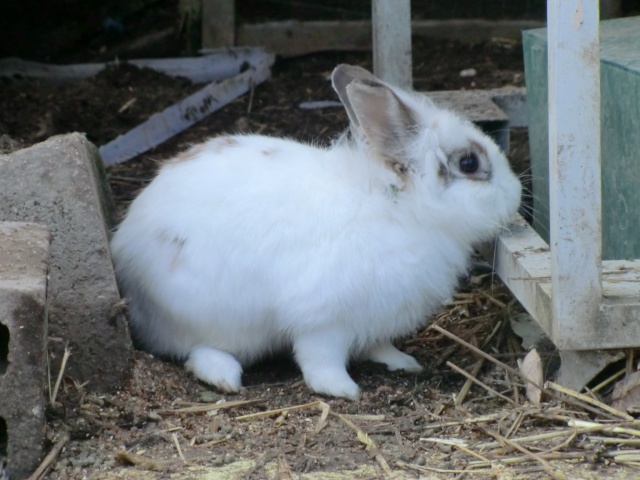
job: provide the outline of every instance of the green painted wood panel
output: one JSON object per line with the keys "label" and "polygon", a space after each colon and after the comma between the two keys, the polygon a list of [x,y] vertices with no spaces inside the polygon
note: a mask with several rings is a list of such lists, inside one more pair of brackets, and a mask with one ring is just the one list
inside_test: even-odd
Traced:
{"label": "green painted wood panel", "polygon": [[[601,22],[601,95],[602,187],[603,259],[623,259],[640,258],[640,16]],[[529,135],[533,192],[534,228],[548,243],[549,215],[549,203],[547,71],[546,29],[536,29],[523,32],[523,43],[529,119]]]}

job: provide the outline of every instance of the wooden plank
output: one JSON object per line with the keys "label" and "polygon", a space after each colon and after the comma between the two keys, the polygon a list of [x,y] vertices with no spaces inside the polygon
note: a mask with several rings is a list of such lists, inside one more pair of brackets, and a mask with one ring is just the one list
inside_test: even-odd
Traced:
{"label": "wooden plank", "polygon": [[549,140],[550,237],[551,241],[552,327],[554,342],[560,350],[577,350],[602,341],[599,325],[602,296],[601,168],[600,161],[600,78],[598,10],[592,2],[577,2],[573,0],[548,0],[547,9],[548,20]]}
{"label": "wooden plank", "polygon": [[290,20],[289,21],[271,22],[239,25],[237,35],[237,45],[260,45],[272,52],[287,57],[295,56],[320,51],[353,51],[370,50],[372,42],[371,35],[371,23],[367,21],[323,21],[305,22]]}
{"label": "wooden plank", "polygon": [[510,225],[507,232],[500,234],[493,246],[487,245],[483,247],[483,253],[486,259],[493,263],[495,271],[530,315],[537,321],[548,336],[553,339],[553,333],[551,325],[551,264],[549,246],[529,225],[523,218],[519,217],[516,221]]}
{"label": "wooden plank", "polygon": [[[482,250],[486,259],[493,262],[496,272],[518,300],[557,346],[569,344],[563,336],[564,332],[558,329],[552,320],[551,254],[547,243],[521,217],[509,226],[509,231],[500,235],[494,245],[485,245]],[[571,348],[566,350],[589,350],[637,347],[640,336],[640,260],[611,260],[602,263],[603,298],[598,298],[600,309],[594,322],[583,322],[583,331],[578,331],[570,343]]]}
{"label": "wooden plank", "polygon": [[372,25],[373,57],[373,71],[376,76],[387,83],[406,89],[411,89],[413,84],[412,73],[411,28],[411,9],[409,0],[396,0],[392,2],[385,0],[372,0]]}
{"label": "wooden plank", "polygon": [[[425,94],[446,108],[450,108],[464,115],[473,122],[487,120],[508,122],[510,127],[528,127],[527,108],[527,90],[522,87],[507,86],[499,88],[483,90],[460,90],[425,92]],[[495,104],[490,106],[485,103],[488,99]]]}
{"label": "wooden plank", "polygon": [[[366,51],[372,49],[372,27],[370,21],[316,21],[304,22],[291,20],[240,25],[237,30],[236,45],[260,46],[285,57],[297,56],[320,51]],[[469,19],[460,20],[418,20],[410,22],[413,36],[455,40],[470,43],[498,38],[504,38],[520,41],[522,30],[544,26],[544,22],[527,20],[502,20],[498,21]]]}
{"label": "wooden plank", "polygon": [[460,90],[453,91],[426,92],[426,95],[434,101],[440,107],[458,112],[476,124],[484,131],[493,138],[503,151],[509,151],[509,118],[505,112],[503,112],[493,100],[489,91],[478,91],[472,90],[468,91]]}
{"label": "wooden plank", "polygon": [[[240,73],[247,64],[254,65],[266,56],[273,59],[272,54],[267,54],[262,48],[252,48],[243,47],[231,49],[211,49],[204,51],[205,55],[200,57],[171,58],[167,59],[136,59],[125,62],[141,68],[146,67],[173,76],[182,76],[188,78],[196,83],[201,83],[224,79]],[[60,65],[56,65],[27,61],[16,58],[0,59],[0,77],[26,77],[35,78],[54,83],[63,83],[76,81],[96,75],[108,66],[116,66],[118,62]]]}
{"label": "wooden plank", "polygon": [[264,59],[240,74],[219,83],[211,83],[202,89],[183,100],[152,116],[147,121],[99,148],[104,164],[108,166],[121,163],[142,153],[158,145],[194,124],[248,91],[254,86],[266,80],[270,75],[270,68],[273,63],[273,56],[265,55]]}
{"label": "wooden plank", "polygon": [[202,0],[202,48],[231,47],[235,45],[236,37],[235,12],[235,0]]}

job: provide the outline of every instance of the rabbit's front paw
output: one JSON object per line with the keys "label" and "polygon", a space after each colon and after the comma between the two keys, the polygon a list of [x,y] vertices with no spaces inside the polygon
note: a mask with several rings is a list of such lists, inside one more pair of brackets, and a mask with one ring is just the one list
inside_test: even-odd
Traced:
{"label": "rabbit's front paw", "polygon": [[417,373],[421,372],[424,368],[413,357],[400,351],[389,342],[377,345],[365,353],[364,358],[378,363],[382,363],[387,365],[388,370],[392,371],[397,370],[404,370],[408,372]]}
{"label": "rabbit's front paw", "polygon": [[240,390],[241,385],[242,366],[232,355],[212,348],[201,347],[195,349],[190,352],[189,358],[185,364],[185,369],[192,372],[197,378],[216,387],[225,392],[236,392]]}
{"label": "rabbit's front paw", "polygon": [[304,377],[305,381],[309,388],[315,392],[335,397],[340,397],[349,399],[355,401],[359,399],[360,393],[358,385],[351,379],[345,370],[334,370],[323,368],[311,371],[304,371]]}
{"label": "rabbit's front paw", "polygon": [[345,367],[351,342],[348,333],[340,327],[321,329],[301,335],[294,342],[294,349],[296,360],[302,371],[306,383],[310,389],[316,392],[330,396],[347,398],[354,401],[359,399],[359,387],[349,376]]}

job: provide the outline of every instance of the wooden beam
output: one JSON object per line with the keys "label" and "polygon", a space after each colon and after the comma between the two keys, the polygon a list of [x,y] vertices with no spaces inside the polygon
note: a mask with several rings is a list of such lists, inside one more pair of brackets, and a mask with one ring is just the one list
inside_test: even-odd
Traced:
{"label": "wooden beam", "polygon": [[409,0],[396,0],[392,2],[385,0],[372,0],[373,73],[381,80],[404,89],[412,89],[413,82],[412,75],[411,26],[411,12]]}
{"label": "wooden beam", "polygon": [[[588,321],[584,318],[577,319],[581,328],[571,332],[573,336],[567,339],[565,330],[558,329],[552,316],[551,252],[548,245],[531,227],[524,219],[520,218],[509,227],[509,231],[500,235],[494,245],[485,245],[481,250],[486,259],[493,262],[496,272],[522,305],[537,322],[553,342],[562,350],[589,350],[631,348],[637,347],[637,340],[640,336],[640,260],[620,260],[604,261],[602,265],[603,297],[597,298],[600,309],[595,318]],[[561,328],[566,319],[559,319]],[[553,297],[557,293],[553,289]]]}
{"label": "wooden beam", "polygon": [[149,117],[146,121],[99,148],[103,163],[107,166],[121,163],[153,148],[216,111],[270,77],[274,56],[270,54],[265,54],[256,63],[243,72],[220,82],[211,82],[202,89],[164,110]]}
{"label": "wooden beam", "polygon": [[547,0],[548,30],[549,182],[550,199],[551,279],[553,294],[551,327],[556,346],[561,350],[579,350],[584,342],[600,343],[603,339],[591,335],[602,335],[600,321],[600,307],[602,300],[601,164],[600,158],[600,65],[598,8],[596,1]]}
{"label": "wooden beam", "polygon": [[[135,59],[121,62],[143,68],[150,68],[168,75],[186,77],[196,83],[201,83],[222,80],[233,76],[241,72],[247,64],[256,65],[268,57],[273,64],[273,55],[259,48],[240,47],[231,49],[209,49],[203,50],[204,55],[197,57],[185,57],[162,59]],[[117,66],[119,62],[54,65],[28,61],[11,57],[0,60],[0,78],[25,77],[34,78],[53,83],[64,83],[77,81],[96,75],[110,65]]]}
{"label": "wooden beam", "polygon": [[[289,57],[321,51],[370,51],[372,47],[372,26],[370,21],[317,21],[305,22],[291,20],[283,21],[240,25],[237,30],[236,45],[253,46],[262,46],[272,52],[285,57]],[[471,43],[489,40],[493,38],[502,38],[520,41],[522,29],[543,27],[545,22],[526,20],[504,20],[498,21],[467,19],[460,20],[419,20],[411,22],[411,30],[414,37],[426,37],[455,40]]]}

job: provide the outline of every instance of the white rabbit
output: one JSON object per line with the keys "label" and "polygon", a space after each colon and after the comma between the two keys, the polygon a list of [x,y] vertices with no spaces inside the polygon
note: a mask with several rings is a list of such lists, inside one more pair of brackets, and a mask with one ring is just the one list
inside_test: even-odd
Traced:
{"label": "white rabbit", "polygon": [[362,68],[340,64],[334,71],[331,80],[351,120],[351,130],[326,149],[285,139],[260,136],[221,136],[194,147],[163,165],[157,176],[133,203],[110,244],[122,294],[130,299],[130,320],[135,335],[143,347],[153,353],[186,359],[185,367],[198,378],[227,392],[240,390],[242,368],[272,352],[291,348],[309,389],[324,394],[357,400],[360,390],[345,369],[350,358],[367,359],[386,364],[390,370],[421,371],[417,360],[393,347],[392,340],[413,333],[454,291],[459,275],[464,273],[474,245],[495,235],[519,208],[521,186],[497,145],[468,121],[437,107],[424,96],[387,85]]}

